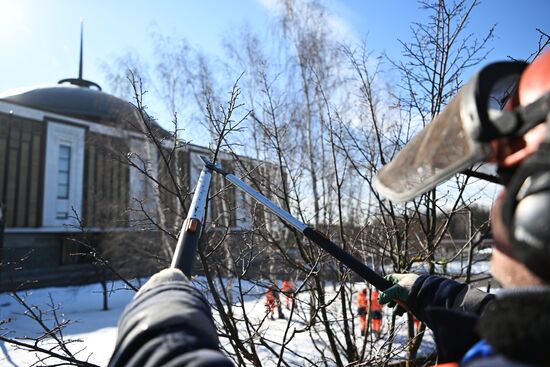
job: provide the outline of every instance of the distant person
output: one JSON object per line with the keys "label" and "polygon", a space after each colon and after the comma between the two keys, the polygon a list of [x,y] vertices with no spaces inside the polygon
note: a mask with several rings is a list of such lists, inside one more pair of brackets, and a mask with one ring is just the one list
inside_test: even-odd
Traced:
{"label": "distant person", "polygon": [[360,330],[361,335],[366,335],[366,321],[368,305],[367,298],[367,288],[363,288],[365,289],[360,290],[357,297],[356,301],[357,307],[357,315],[359,320],[359,324]]}
{"label": "distant person", "polygon": [[367,318],[369,321],[371,331],[377,334],[381,334],[382,320],[383,316],[382,312],[382,308],[378,300],[379,294],[377,290],[373,290],[369,297],[367,288],[363,288],[359,293],[357,297],[357,313],[359,320],[361,335],[365,335],[367,330]]}
{"label": "distant person", "polygon": [[295,290],[295,286],[294,283],[290,280],[283,280],[282,282],[281,291],[285,296],[285,307],[290,310],[290,306],[294,297]]}
{"label": "distant person", "polygon": [[266,312],[270,317],[270,319],[274,319],[275,310],[279,311],[278,312],[278,319],[282,319],[285,317],[282,311],[280,298],[279,291],[275,285],[272,282],[268,287],[268,288],[265,294],[265,300]]}
{"label": "distant person", "polygon": [[275,298],[273,292],[274,285],[270,284],[267,289],[265,293],[265,300],[266,314],[268,314],[271,319],[274,319],[274,311],[276,307]]}
{"label": "distant person", "polygon": [[369,319],[370,321],[371,331],[377,334],[381,333],[383,315],[381,306],[378,300],[379,296],[379,292],[377,290],[373,290],[371,293],[367,308]]}

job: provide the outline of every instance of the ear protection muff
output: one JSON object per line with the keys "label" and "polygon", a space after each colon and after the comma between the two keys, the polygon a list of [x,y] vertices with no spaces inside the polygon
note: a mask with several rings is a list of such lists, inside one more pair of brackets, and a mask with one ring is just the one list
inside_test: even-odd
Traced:
{"label": "ear protection muff", "polygon": [[544,141],[536,152],[525,160],[516,170],[507,186],[507,192],[502,207],[502,217],[504,224],[508,230],[509,238],[512,243],[514,256],[523,263],[534,273],[546,281],[550,282],[550,129],[548,129]]}

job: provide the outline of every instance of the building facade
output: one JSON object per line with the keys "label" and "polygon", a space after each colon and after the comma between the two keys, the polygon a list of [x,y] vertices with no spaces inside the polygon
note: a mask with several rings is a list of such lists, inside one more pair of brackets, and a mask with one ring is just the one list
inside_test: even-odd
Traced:
{"label": "building facade", "polygon": [[[174,152],[169,169],[160,155],[164,148],[151,144],[147,136],[153,134],[164,143],[174,141],[170,134],[128,102],[103,92],[96,84],[79,78],[61,82],[57,85],[13,91],[0,95],[0,206],[2,214],[0,220],[1,265],[0,272],[0,290],[11,290],[23,287],[58,285],[95,281],[104,276],[105,268],[96,266],[99,260],[92,255],[117,253],[119,258],[125,256],[125,247],[130,244],[145,247],[162,242],[162,235],[152,223],[156,222],[176,232],[185,212],[185,203],[174,194],[175,190],[188,193],[198,179],[202,165],[199,155],[209,155],[207,148],[183,144]],[[249,229],[252,225],[245,198],[228,188],[224,196],[234,203],[215,202],[209,213],[210,217],[225,217],[222,222],[237,231]],[[164,179],[170,169],[176,173],[178,182]],[[219,177],[212,184],[222,187]],[[142,272],[147,273],[150,269],[143,265]]]}

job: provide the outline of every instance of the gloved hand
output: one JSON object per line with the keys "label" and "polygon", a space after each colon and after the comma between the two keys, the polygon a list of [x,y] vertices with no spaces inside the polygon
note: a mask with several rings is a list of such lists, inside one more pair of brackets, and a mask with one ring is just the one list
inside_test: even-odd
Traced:
{"label": "gloved hand", "polygon": [[156,273],[142,286],[136,294],[134,298],[136,298],[148,290],[153,288],[159,284],[166,282],[177,281],[188,281],[188,279],[181,270],[174,268],[166,268]]}
{"label": "gloved hand", "polygon": [[164,269],[151,277],[141,288],[126,308],[119,322],[119,329],[116,347],[109,363],[109,367],[148,366],[192,366],[196,367],[215,366],[233,366],[232,362],[220,351],[219,342],[210,307],[205,297],[179,269]]}
{"label": "gloved hand", "polygon": [[390,307],[395,307],[395,313],[398,315],[402,315],[407,311],[395,302],[395,300],[399,300],[405,302],[407,301],[413,285],[419,276],[413,273],[395,273],[387,276],[385,278],[396,284],[380,293],[378,299],[380,304],[386,304]]}

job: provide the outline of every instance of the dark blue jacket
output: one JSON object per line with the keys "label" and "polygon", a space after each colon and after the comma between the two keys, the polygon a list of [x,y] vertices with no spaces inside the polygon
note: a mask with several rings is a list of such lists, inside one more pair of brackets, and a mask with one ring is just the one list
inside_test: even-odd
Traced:
{"label": "dark blue jacket", "polygon": [[137,294],[133,301],[127,306],[119,322],[119,332],[115,350],[109,363],[109,367],[122,366],[149,367],[162,366],[175,366],[200,367],[204,366],[223,367],[229,367],[234,365],[219,349],[219,342],[212,318],[210,307],[202,294],[194,288],[189,281],[165,281],[143,292]]}
{"label": "dark blue jacket", "polygon": [[413,286],[407,302],[417,318],[423,321],[433,332],[439,358],[439,362],[456,362],[461,361],[460,366],[474,367],[499,366],[505,367],[534,366],[550,366],[550,287],[538,287],[504,290],[497,297],[452,280],[436,276],[423,275],[419,277]]}

